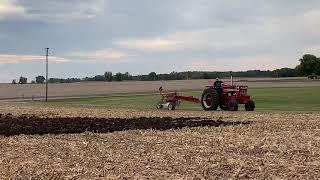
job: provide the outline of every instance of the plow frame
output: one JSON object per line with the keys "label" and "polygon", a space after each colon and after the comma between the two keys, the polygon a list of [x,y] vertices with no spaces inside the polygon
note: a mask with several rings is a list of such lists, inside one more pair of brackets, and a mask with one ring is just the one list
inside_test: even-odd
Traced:
{"label": "plow frame", "polygon": [[179,106],[181,101],[185,101],[193,103],[200,103],[200,101],[199,99],[192,96],[181,96],[176,92],[161,93],[163,92],[161,91],[160,90],[161,100],[156,107],[159,109],[164,108],[168,108],[169,110],[173,110],[178,106]]}

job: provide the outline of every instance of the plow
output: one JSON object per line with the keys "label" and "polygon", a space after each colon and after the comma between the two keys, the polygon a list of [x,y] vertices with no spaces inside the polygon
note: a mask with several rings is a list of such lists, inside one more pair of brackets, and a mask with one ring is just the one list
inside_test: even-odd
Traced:
{"label": "plow", "polygon": [[201,98],[197,98],[192,96],[182,96],[175,92],[171,92],[163,93],[161,86],[159,90],[161,98],[159,103],[157,105],[157,109],[162,109],[175,110],[183,101],[197,104],[201,104],[202,108],[206,111],[214,111],[219,109],[226,111],[238,111],[240,103],[244,105],[246,111],[254,111],[255,107],[255,103],[252,99],[250,95],[247,94],[248,86],[236,85],[221,85],[206,86],[201,96]]}

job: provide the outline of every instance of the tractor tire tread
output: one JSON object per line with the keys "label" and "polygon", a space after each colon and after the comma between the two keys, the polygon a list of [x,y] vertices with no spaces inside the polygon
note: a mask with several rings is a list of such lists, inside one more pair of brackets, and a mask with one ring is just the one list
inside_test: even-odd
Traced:
{"label": "tractor tire tread", "polygon": [[[207,111],[217,110],[219,105],[219,101],[220,101],[219,95],[216,89],[210,88],[206,89],[205,89],[202,94],[201,99],[201,104],[204,110]],[[208,107],[204,105],[204,101],[205,95],[208,95],[209,94],[213,97],[213,101],[210,107]]]}

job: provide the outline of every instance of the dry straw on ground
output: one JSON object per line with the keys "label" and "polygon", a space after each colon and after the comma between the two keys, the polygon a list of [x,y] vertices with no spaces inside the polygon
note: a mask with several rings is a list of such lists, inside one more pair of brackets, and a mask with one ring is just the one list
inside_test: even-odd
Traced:
{"label": "dry straw on ground", "polygon": [[[236,113],[224,112],[210,112],[194,111],[190,112],[178,111],[174,112],[164,111],[108,110],[101,108],[69,108],[37,107],[7,104],[0,106],[0,113],[12,113],[13,117],[31,112],[37,117],[94,117],[106,118],[117,117],[123,118],[144,117],[198,117],[227,122],[233,121],[242,122],[252,121],[252,124],[236,124],[227,126],[211,127],[185,127],[181,129],[154,130],[146,128],[142,129],[99,134],[87,132],[76,134],[69,133],[59,134],[0,136],[0,179],[16,178],[27,179],[47,179],[51,178],[70,179],[160,179],[277,179],[318,179],[320,175],[320,113],[252,113],[240,112]],[[52,118],[58,122],[58,118]]]}

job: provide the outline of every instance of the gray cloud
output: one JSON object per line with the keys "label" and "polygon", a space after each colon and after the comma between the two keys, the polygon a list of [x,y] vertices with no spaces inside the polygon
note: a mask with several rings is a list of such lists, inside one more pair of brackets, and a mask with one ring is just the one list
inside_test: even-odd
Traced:
{"label": "gray cloud", "polygon": [[104,13],[105,4],[106,0],[92,0],[88,1],[70,0],[66,1],[62,0],[57,0],[53,1],[47,0],[35,0],[31,1],[23,0],[18,0],[17,5],[24,7],[25,13],[25,18],[36,19],[40,21],[63,22],[68,22],[74,20],[79,20],[91,18],[95,17]]}
{"label": "gray cloud", "polygon": [[[168,72],[174,70],[202,70],[220,70],[224,67],[232,70],[250,68],[276,68],[285,66],[294,67],[298,62],[298,58],[304,53],[314,53],[319,56],[320,42],[320,36],[318,32],[320,15],[320,1],[316,0],[303,1],[299,0],[268,1],[256,0],[235,1],[231,0],[222,1],[218,0],[165,0],[161,1],[139,0],[134,1],[124,0],[54,0],[16,0],[9,3],[6,15],[0,18],[0,55],[15,55],[38,56],[43,55],[45,47],[50,47],[52,56],[63,57],[72,61],[56,69],[58,75],[65,71],[74,75],[84,75],[89,73],[79,73],[78,69],[82,70],[88,67],[90,72],[107,70],[143,73],[150,71]],[[27,74],[36,71],[39,66],[24,66],[23,71]],[[18,63],[5,66],[13,72],[22,66]],[[108,59],[108,61],[92,61],[93,57],[99,60]],[[77,53],[82,53],[81,57],[71,56]],[[121,55],[122,64],[117,61]],[[249,62],[252,66],[246,66]]]}

